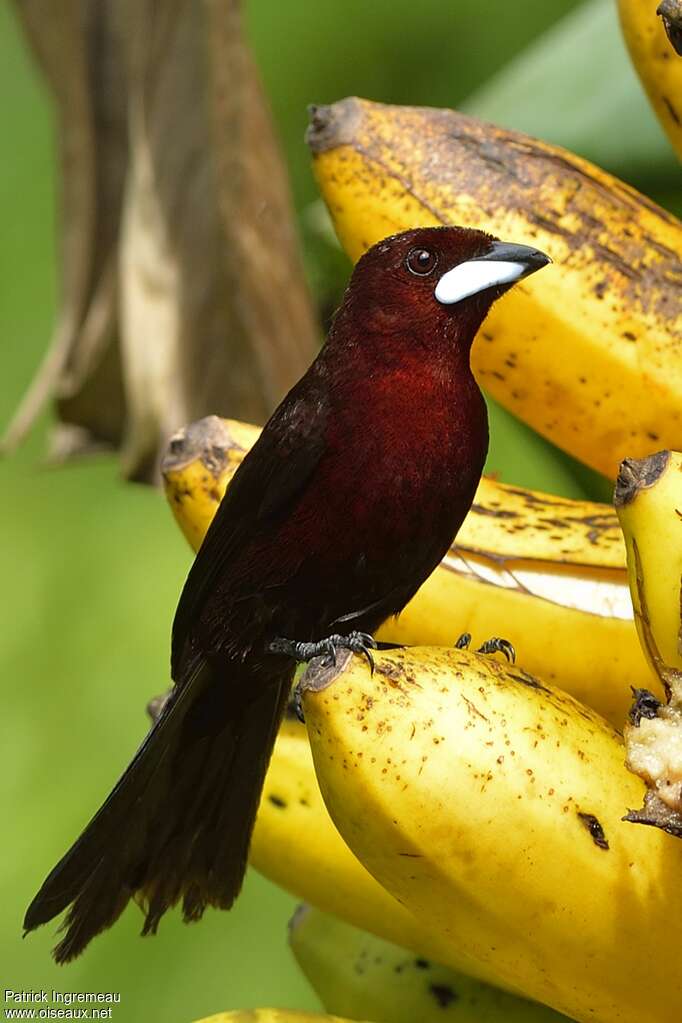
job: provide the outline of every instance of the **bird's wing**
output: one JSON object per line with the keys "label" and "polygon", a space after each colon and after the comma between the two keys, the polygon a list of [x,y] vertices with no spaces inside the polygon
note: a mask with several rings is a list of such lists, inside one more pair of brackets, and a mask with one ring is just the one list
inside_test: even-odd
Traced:
{"label": "bird's wing", "polygon": [[[185,664],[189,637],[206,601],[219,585],[225,582],[237,557],[243,562],[250,548],[265,534],[270,533],[286,518],[318,464],[325,449],[325,431],[328,414],[328,400],[324,390],[317,382],[311,388],[310,380],[305,388],[298,384],[273,414],[253,448],[248,452],[229,485],[191,568],[180,598],[173,624],[171,663],[172,678],[181,685],[188,668]],[[277,582],[277,564],[271,564],[272,578],[258,579],[259,589]],[[235,574],[232,597],[236,602],[241,596],[242,580]]]}

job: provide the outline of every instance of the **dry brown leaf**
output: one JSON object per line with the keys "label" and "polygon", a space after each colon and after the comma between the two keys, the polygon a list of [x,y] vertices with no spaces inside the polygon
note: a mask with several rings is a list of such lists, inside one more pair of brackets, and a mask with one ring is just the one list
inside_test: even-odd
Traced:
{"label": "dry brown leaf", "polygon": [[4,439],[13,447],[27,431],[47,398],[55,397],[59,421],[52,436],[52,454],[59,459],[103,446],[121,449],[123,471],[132,479],[156,479],[160,449],[181,424],[212,412],[262,422],[311,361],[319,335],[303,279],[285,173],[252,57],[243,39],[238,0],[65,0],[57,6],[34,0],[15,0],[16,8],[53,93],[58,113],[62,176],[62,303],[50,350]]}

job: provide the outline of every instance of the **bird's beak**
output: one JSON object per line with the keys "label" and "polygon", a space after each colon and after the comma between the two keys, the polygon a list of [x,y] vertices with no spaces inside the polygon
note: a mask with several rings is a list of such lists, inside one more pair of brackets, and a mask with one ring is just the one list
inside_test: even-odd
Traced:
{"label": "bird's beak", "polygon": [[459,264],[441,276],[435,289],[435,297],[442,304],[450,305],[495,286],[511,284],[531,274],[551,262],[549,257],[537,249],[524,245],[495,241],[488,253]]}

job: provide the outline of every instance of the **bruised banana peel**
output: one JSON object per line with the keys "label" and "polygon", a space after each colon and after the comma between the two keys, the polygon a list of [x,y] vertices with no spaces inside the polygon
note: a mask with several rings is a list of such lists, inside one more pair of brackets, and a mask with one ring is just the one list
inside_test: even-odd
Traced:
{"label": "bruised banana peel", "polygon": [[625,734],[628,768],[646,781],[648,788],[642,809],[629,811],[627,818],[630,822],[653,825],[682,839],[682,453],[662,451],[641,460],[627,459],[621,464],[614,500],[626,543],[628,572],[638,634],[654,678],[658,678],[666,693],[666,702],[662,704],[647,692],[639,691]]}
{"label": "bruised banana peel", "polygon": [[657,3],[643,0],[618,0],[618,12],[625,41],[633,64],[652,106],[678,157],[682,160],[682,57],[672,41],[679,38],[682,46],[682,4],[677,0],[666,0],[657,7]]}
{"label": "bruised banana peel", "polygon": [[373,876],[449,948],[446,964],[544,1003],[582,1023],[678,1023],[682,1000],[682,975],[677,966],[682,935],[682,846],[652,828],[633,828],[621,820],[623,807],[641,801],[645,785],[625,769],[623,740],[606,722],[562,692],[521,671],[485,657],[453,649],[415,648],[378,652],[373,676],[360,658],[342,657],[332,669],[314,662],[303,677],[303,702],[318,781],[331,817],[347,843]]}
{"label": "bruised banana peel", "polygon": [[678,357],[682,332],[682,223],[610,174],[563,149],[449,110],[391,106],[351,97],[327,107],[314,108],[308,139],[313,153],[315,175],[341,243],[353,261],[383,236],[417,226],[460,224],[540,247],[555,263],[537,280],[528,278],[493,306],[471,350],[472,367],[480,384],[505,407],[557,445],[612,479],[623,456],[647,454],[653,446],[682,447],[682,362]]}
{"label": "bruised banana peel", "polygon": [[[606,505],[551,496],[482,478],[473,506],[450,552],[398,618],[387,621],[377,634],[379,639],[403,644],[452,645],[459,634],[468,630],[477,642],[499,634],[512,642],[524,667],[558,684],[621,727],[630,703],[630,687],[650,687],[650,674],[637,641],[627,583],[623,542],[614,510]],[[198,548],[234,470],[259,433],[258,428],[210,416],[180,431],[172,440],[162,466],[166,495],[178,523],[194,550]]]}

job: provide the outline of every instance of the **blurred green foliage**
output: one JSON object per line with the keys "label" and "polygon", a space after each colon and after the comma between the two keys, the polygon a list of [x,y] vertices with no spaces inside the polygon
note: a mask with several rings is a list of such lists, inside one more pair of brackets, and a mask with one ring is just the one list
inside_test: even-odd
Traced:
{"label": "blurred green foliage", "polygon": [[[167,686],[169,624],[190,557],[159,494],[119,482],[115,460],[106,457],[57,471],[41,467],[42,432],[39,428],[20,453],[1,464],[2,581],[6,607],[0,658],[4,688],[1,787],[6,830],[0,877],[3,892],[0,949],[5,987],[121,991],[123,1004],[113,1015],[123,1023],[182,1023],[230,1007],[265,1004],[311,1008],[317,1004],[286,951],[285,924],[294,900],[252,874],[233,913],[209,913],[198,927],[184,927],[175,916],[165,919],[156,939],[139,941],[140,914],[133,907],[72,966],[59,970],[50,961],[51,926],[21,943],[21,917],[37,885],[109,789],[147,728],[143,709],[147,699]],[[458,106],[477,89],[468,106],[518,128],[546,124],[546,136],[585,153],[665,201],[679,195],[679,171],[635,85],[621,45],[610,0],[579,5],[573,0],[526,0],[522,8],[492,0],[362,2],[253,0],[248,9],[249,27],[291,171],[293,193],[300,213],[316,197],[303,137],[308,102],[329,102],[351,93],[391,102]],[[8,8],[0,5],[0,119],[3,157],[0,163],[0,333],[2,337],[0,419],[5,424],[45,348],[55,305],[54,180],[50,110]],[[568,493],[609,493],[607,488],[498,409],[493,411],[490,468],[515,481]],[[330,249],[302,217],[302,233],[310,278],[323,305],[335,298],[347,268],[344,257]],[[549,44],[540,35],[578,6],[577,22],[552,30]],[[531,43],[530,63],[520,54]],[[598,60],[603,45],[609,59]]]}

